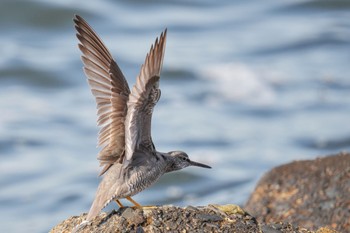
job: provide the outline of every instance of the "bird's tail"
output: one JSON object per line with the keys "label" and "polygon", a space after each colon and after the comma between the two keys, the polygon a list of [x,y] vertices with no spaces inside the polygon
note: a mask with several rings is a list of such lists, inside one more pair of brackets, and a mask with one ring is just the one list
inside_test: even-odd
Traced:
{"label": "bird's tail", "polygon": [[113,183],[108,179],[108,175],[107,177],[105,176],[101,182],[97,190],[95,198],[89,211],[86,220],[90,221],[99,214],[101,210],[107,206],[114,198],[117,190],[116,191],[113,187]]}
{"label": "bird's tail", "polygon": [[120,177],[116,174],[120,174],[121,164],[113,164],[104,175],[101,181],[97,190],[96,195],[88,214],[86,221],[90,221],[99,214],[99,212],[109,204],[112,200],[122,198],[121,194],[127,193],[126,186],[121,182]]}
{"label": "bird's tail", "polygon": [[101,191],[98,189],[96,196],[89,211],[87,216],[86,221],[90,221],[98,215],[102,209],[110,203],[113,199],[114,198],[109,198],[109,199],[104,195],[100,195],[102,194],[98,192]]}

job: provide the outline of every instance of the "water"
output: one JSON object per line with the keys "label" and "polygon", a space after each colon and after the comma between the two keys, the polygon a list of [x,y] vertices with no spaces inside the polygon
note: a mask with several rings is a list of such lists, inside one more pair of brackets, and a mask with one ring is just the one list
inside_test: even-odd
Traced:
{"label": "water", "polygon": [[156,185],[136,196],[136,200],[143,204],[205,205],[209,203],[244,203],[263,173],[274,166],[298,159],[311,159],[318,156],[350,149],[350,4],[347,0],[327,1],[191,1],[110,1],[47,1],[41,0],[2,1],[0,12],[0,160],[0,232],[46,232],[60,221],[89,210],[98,182],[98,163],[95,158],[99,149],[95,148],[97,131],[94,101],[84,77],[72,21],[74,13],[84,16],[100,35],[114,55],[132,86],[151,44],[164,28],[168,27],[168,40],[161,83],[162,97],[155,110],[153,118],[153,138],[158,150],[167,151],[178,149],[186,151],[193,159],[211,165],[213,169],[188,168],[180,172],[167,175]]}

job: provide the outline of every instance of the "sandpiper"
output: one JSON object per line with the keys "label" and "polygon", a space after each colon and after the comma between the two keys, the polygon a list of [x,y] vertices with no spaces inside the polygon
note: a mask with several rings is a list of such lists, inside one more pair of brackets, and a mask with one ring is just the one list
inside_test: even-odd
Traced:
{"label": "sandpiper", "polygon": [[99,133],[98,144],[102,148],[98,155],[100,164],[103,168],[100,174],[103,178],[98,187],[95,198],[89,211],[86,221],[92,220],[107,205],[114,200],[121,207],[123,206],[119,200],[124,198],[130,201],[137,207],[142,207],[130,197],[142,191],[154,183],[165,173],[178,170],[190,166],[196,166],[206,168],[211,168],[210,166],[190,160],[187,154],[181,151],[173,151],[165,153],[156,150],[151,137],[151,121],[153,109],[160,97],[159,81],[165,49],[167,30],[161,33],[147,55],[141,70],[131,91],[121,70],[100,38],[83,18],[77,15],[74,19],[77,36],[80,42],[79,48],[83,54],[82,59],[86,76],[97,104],[98,124],[101,128]]}

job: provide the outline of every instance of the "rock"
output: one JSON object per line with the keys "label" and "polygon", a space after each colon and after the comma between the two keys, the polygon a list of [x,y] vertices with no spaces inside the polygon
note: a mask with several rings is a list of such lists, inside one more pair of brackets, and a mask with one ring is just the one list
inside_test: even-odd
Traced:
{"label": "rock", "polygon": [[[183,208],[171,206],[147,207],[141,209],[126,207],[128,208],[122,208],[117,211],[112,211],[109,215],[102,213],[91,222],[82,225],[75,231],[78,232],[129,232],[207,232],[260,232],[260,227],[255,218],[243,211],[240,207],[233,205],[222,206],[214,205],[210,205],[205,207],[187,207]],[[51,233],[64,232],[70,232],[86,218],[86,213],[78,217],[75,216],[68,219],[59,224],[50,231]]]}
{"label": "rock", "polygon": [[[305,227],[314,230],[325,226],[340,232],[350,232],[350,153],[342,153],[335,155],[308,161],[297,161],[274,168],[261,179],[247,203],[245,209],[251,214],[256,217],[259,222],[269,223],[282,221]],[[324,232],[335,232],[326,228],[320,228]]]}
{"label": "rock", "polygon": [[[72,230],[86,218],[86,214],[72,217],[59,224],[50,231],[52,233],[66,233],[71,232],[90,233],[99,232],[103,233],[122,232],[179,232],[183,233],[190,232],[232,232],[243,233],[247,232],[258,233],[313,233],[304,228],[294,226],[288,223],[278,223],[267,225],[258,223],[256,219],[243,210],[239,206],[233,205],[227,205],[223,206],[217,205],[211,205],[203,207],[187,207],[183,208],[171,206],[145,207],[142,209],[126,208],[122,208],[117,211],[113,211],[109,214],[103,213],[98,216],[92,221],[84,224],[74,230]],[[314,233],[331,233],[331,231],[318,231]]]}

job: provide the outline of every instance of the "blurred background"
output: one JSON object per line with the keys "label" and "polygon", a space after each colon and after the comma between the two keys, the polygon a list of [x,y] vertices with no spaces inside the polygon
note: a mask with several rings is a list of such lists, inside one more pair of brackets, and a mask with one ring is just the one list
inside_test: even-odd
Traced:
{"label": "blurred background", "polygon": [[[134,199],[142,204],[206,205],[210,203],[225,204],[229,203],[244,204],[259,178],[272,167],[298,159],[309,159],[350,149],[350,2],[346,0],[320,1],[257,1],[253,0],[229,1],[142,0],[120,1],[105,0],[97,1],[74,0],[47,1],[41,0],[11,1],[1,0],[0,12],[0,232],[46,232],[65,218],[88,211],[98,184],[97,135],[95,103],[84,76],[72,20],[75,13],[84,17],[99,34],[116,59],[128,80],[132,86],[153,40],[168,27],[167,47],[161,81],[162,96],[153,114],[153,138],[158,151],[182,150],[187,152],[193,160],[209,164],[214,169],[208,170],[193,167],[165,176],[153,187],[137,195]],[[118,207],[113,202],[106,210]]]}

